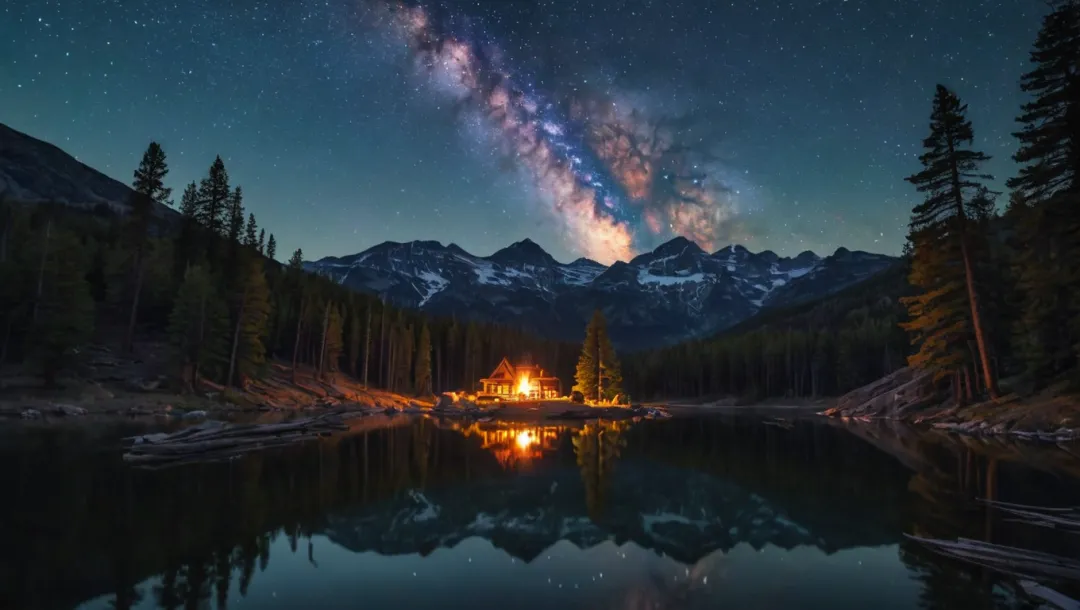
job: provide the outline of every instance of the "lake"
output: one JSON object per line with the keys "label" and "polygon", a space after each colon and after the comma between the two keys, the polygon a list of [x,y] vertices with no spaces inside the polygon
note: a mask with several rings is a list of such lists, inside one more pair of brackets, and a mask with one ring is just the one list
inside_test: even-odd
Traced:
{"label": "lake", "polygon": [[[133,430],[37,426],[0,433],[0,532],[0,608],[34,609],[75,608],[375,608],[572,609],[777,608],[1033,608],[1009,577],[936,555],[903,534],[954,539],[963,536],[1080,557],[1080,537],[1011,521],[975,502],[976,498],[1055,506],[1080,506],[1080,463],[1075,449],[960,440],[904,428],[860,427],[814,417],[779,424],[748,414],[633,422],[463,424],[419,418],[370,418],[365,429],[326,440],[247,456],[231,462],[142,471],[123,464],[115,439]],[[1054,589],[1078,597],[1076,585],[1056,583]]]}

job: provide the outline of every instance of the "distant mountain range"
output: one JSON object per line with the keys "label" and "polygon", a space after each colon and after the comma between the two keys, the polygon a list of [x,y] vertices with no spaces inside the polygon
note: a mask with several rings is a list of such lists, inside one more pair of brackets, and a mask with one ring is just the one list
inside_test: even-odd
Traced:
{"label": "distant mountain range", "polygon": [[[866,279],[897,263],[894,257],[840,249],[825,258],[808,251],[789,259],[768,251],[754,254],[738,244],[709,254],[681,236],[629,261],[608,266],[583,258],[564,265],[531,240],[522,240],[486,257],[476,256],[453,244],[445,246],[435,241],[387,242],[350,256],[330,257],[304,264],[309,271],[329,276],[349,288],[378,295],[395,305],[468,320],[489,321],[523,327],[552,338],[580,341],[587,320],[596,308],[605,313],[613,340],[622,349],[655,347],[715,334],[768,309],[792,306],[827,296]],[[27,203],[53,202],[96,212],[103,210],[122,215],[130,211],[132,189],[82,163],[59,148],[0,124],[0,198]],[[179,217],[176,210],[160,205],[155,214],[166,221]]]}
{"label": "distant mountain range", "polygon": [[386,242],[351,256],[325,258],[304,264],[309,271],[322,274],[358,291],[377,294],[396,305],[424,310],[434,314],[523,326],[546,336],[579,341],[588,318],[596,308],[604,311],[613,341],[622,349],[648,348],[711,335],[745,320],[768,308],[791,306],[827,296],[870,277],[899,262],[895,257],[840,249],[825,258],[808,251],[793,258],[781,257],[770,251],[754,253],[736,244],[709,254],[687,239],[678,237],[649,252],[609,267],[583,257],[565,265],[527,238],[486,257],[475,256],[454,244],[444,245],[435,241]]}
{"label": "distant mountain range", "polygon": [[[123,215],[131,211],[132,188],[80,162],[58,147],[13,129],[0,122],[0,199],[28,203],[59,203],[75,208],[87,210],[107,209],[111,213]],[[154,214],[160,218],[177,218],[179,213],[169,207],[157,205]]]}

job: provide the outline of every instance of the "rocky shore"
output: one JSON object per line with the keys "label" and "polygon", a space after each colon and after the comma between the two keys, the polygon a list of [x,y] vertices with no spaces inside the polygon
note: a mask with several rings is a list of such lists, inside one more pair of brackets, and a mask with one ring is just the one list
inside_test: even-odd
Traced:
{"label": "rocky shore", "polygon": [[959,407],[935,387],[931,374],[904,367],[873,383],[855,390],[838,399],[835,406],[820,412],[824,416],[865,420],[881,419],[902,421],[954,433],[975,436],[1009,436],[1021,439],[1054,442],[1080,440],[1080,396],[1068,392],[1064,385],[1053,386],[1038,392],[1008,392],[999,399]]}

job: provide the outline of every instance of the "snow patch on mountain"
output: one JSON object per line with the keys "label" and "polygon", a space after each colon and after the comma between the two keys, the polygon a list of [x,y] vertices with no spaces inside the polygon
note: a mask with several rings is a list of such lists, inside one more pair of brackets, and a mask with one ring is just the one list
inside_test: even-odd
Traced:
{"label": "snow patch on mountain", "polygon": [[[422,295],[418,306],[422,307],[435,295],[447,288],[451,284],[447,279],[430,271],[420,271],[418,278],[423,283],[422,287],[418,287],[418,291]],[[342,283],[347,278],[348,274],[342,277]]]}
{"label": "snow patch on mountain", "polygon": [[705,275],[702,273],[696,273],[688,275],[677,275],[673,276],[657,275],[652,274],[648,269],[641,269],[638,274],[638,282],[642,284],[657,284],[667,286],[690,283],[698,283],[705,280]]}

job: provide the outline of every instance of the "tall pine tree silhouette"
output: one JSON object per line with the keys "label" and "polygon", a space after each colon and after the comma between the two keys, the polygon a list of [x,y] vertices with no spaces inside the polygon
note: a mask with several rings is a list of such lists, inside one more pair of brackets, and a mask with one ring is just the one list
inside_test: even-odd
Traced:
{"label": "tall pine tree silhouette", "polygon": [[134,171],[133,182],[133,209],[131,221],[131,235],[133,250],[131,277],[131,301],[128,324],[123,341],[124,350],[130,352],[133,348],[133,340],[145,272],[146,258],[150,224],[155,205],[170,205],[169,198],[173,189],[164,186],[164,179],[168,172],[165,152],[157,142],[152,141],[145,152],[138,168]]}
{"label": "tall pine tree silhouette", "polygon": [[1032,96],[1017,119],[1022,129],[1015,134],[1021,144],[1013,159],[1022,165],[1018,174],[1007,183],[1022,204],[1010,210],[1017,219],[1017,291],[1022,297],[1021,314],[1017,324],[1017,342],[1029,371],[1037,381],[1044,382],[1074,365],[1080,349],[1080,182],[1080,3],[1076,0],[1052,0],[1050,12],[1045,16],[1030,57],[1034,67],[1021,77],[1021,89]]}
{"label": "tall pine tree silhouette", "polygon": [[231,195],[228,173],[219,155],[212,164],[207,177],[202,180],[199,189],[199,205],[197,217],[200,223],[215,234],[224,236],[226,232],[226,214]]}
{"label": "tall pine tree silhouette", "polygon": [[[912,231],[924,238],[923,244],[944,243],[957,245],[969,307],[970,325],[974,335],[980,372],[986,388],[992,398],[998,398],[997,383],[991,363],[988,340],[981,313],[970,244],[970,228],[966,205],[972,198],[985,192],[981,181],[993,178],[978,171],[990,157],[969,148],[974,138],[972,124],[966,117],[967,108],[954,93],[941,84],[936,89],[931,116],[930,134],[923,142],[925,152],[919,157],[924,170],[907,178],[927,198],[913,209]],[[916,240],[913,265],[922,256],[934,256],[925,248],[921,254]],[[928,236],[936,236],[931,242]]]}

